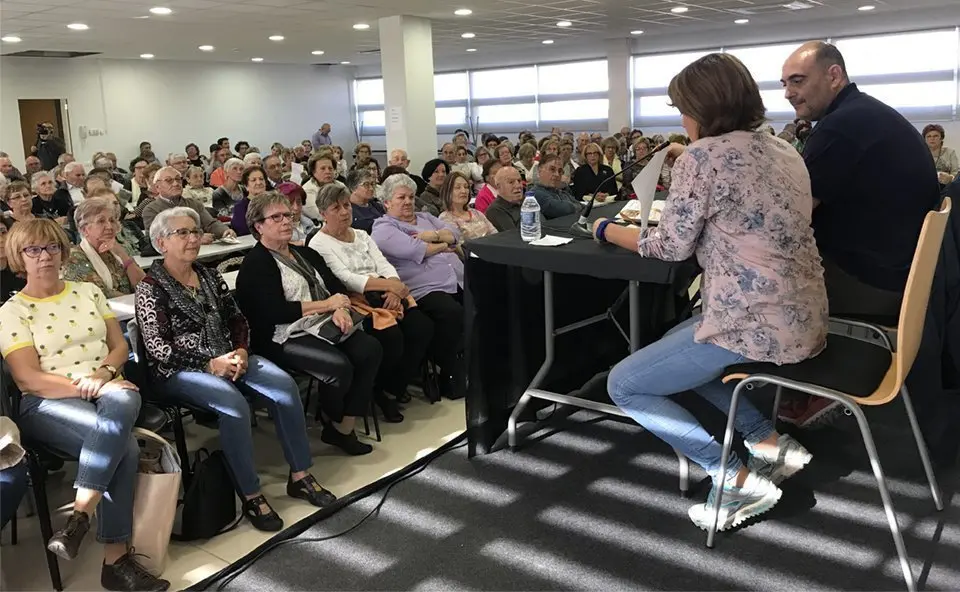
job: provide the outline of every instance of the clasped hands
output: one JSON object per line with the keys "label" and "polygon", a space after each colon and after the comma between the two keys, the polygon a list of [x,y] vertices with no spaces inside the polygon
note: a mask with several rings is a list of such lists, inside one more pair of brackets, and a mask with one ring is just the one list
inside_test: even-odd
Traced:
{"label": "clasped hands", "polygon": [[76,386],[82,400],[92,401],[110,392],[121,390],[128,390],[139,391],[139,388],[131,382],[120,378],[114,378],[106,368],[99,368],[92,374],[74,379],[72,384]]}
{"label": "clasped hands", "polygon": [[248,353],[244,348],[239,348],[218,357],[210,359],[208,363],[207,372],[219,377],[226,378],[234,382],[244,374],[248,368]]}

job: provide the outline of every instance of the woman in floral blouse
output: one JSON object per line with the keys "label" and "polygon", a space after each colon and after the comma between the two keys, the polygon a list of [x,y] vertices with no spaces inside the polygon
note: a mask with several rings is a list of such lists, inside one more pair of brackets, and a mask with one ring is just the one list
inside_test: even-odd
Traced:
{"label": "woman in floral blouse", "polygon": [[596,239],[636,251],[642,256],[682,262],[695,254],[702,269],[703,313],[677,326],[663,338],[621,361],[610,373],[607,387],[612,399],[637,422],[702,466],[715,481],[707,502],[689,509],[692,521],[703,529],[711,520],[717,487],[725,487],[718,528],[722,530],[773,508],[782,494],[776,484],[803,468],[812,456],[790,436],[777,434],[772,423],[744,398],[734,420],[750,455],[746,468],[736,456],[729,460],[725,475],[718,475],[723,447],[690,414],[668,396],[691,389],[725,412],[729,410],[733,386],[720,382],[726,366],[751,361],[793,364],[814,356],[824,349],[828,324],[827,301],[820,259],[810,225],[813,204],[809,177],[801,156],[786,142],[757,129],[764,121],[765,109],[756,83],[742,63],[730,54],[710,54],[690,64],[671,81],[668,92],[693,143],[688,147],[671,145],[669,155],[674,158],[673,183],[658,227],[644,230],[615,226],[600,218],[593,227]]}
{"label": "woman in floral blouse", "polygon": [[483,237],[497,232],[496,229],[483,213],[469,207],[471,182],[466,175],[460,172],[454,171],[447,176],[441,189],[440,193],[444,211],[439,215],[439,219],[457,227],[461,234],[461,240],[468,240]]}
{"label": "woman in floral blouse", "polygon": [[65,264],[63,274],[64,280],[93,283],[98,286],[107,298],[113,298],[133,293],[137,284],[144,277],[144,273],[122,243],[118,239],[120,223],[117,217],[118,211],[116,205],[107,199],[98,197],[86,199],[77,206],[74,213],[77,228],[82,237],[80,245],[72,248]]}

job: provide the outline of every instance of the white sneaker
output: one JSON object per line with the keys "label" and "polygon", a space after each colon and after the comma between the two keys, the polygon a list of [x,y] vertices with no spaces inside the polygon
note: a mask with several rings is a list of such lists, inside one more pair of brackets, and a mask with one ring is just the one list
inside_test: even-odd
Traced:
{"label": "white sneaker", "polygon": [[812,454],[808,451],[797,441],[792,437],[786,434],[781,434],[778,439],[776,452],[770,451],[760,451],[747,445],[747,449],[750,455],[747,465],[748,469],[768,479],[776,485],[800,471],[812,460]]}
{"label": "white sneaker", "polygon": [[[782,491],[768,479],[751,471],[741,488],[728,484],[724,485],[722,500],[716,530],[722,531],[739,525],[749,519],[762,514],[773,508],[782,496]],[[717,485],[714,484],[705,503],[695,505],[688,510],[689,518],[702,529],[707,531],[714,516]]]}

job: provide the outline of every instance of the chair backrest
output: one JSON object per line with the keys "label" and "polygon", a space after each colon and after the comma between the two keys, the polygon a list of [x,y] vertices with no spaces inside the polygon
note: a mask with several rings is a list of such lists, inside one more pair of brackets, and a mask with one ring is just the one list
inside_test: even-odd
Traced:
{"label": "chair backrest", "polygon": [[[940,210],[930,212],[926,215],[912,262],[906,285],[899,319],[896,356],[898,363],[897,392],[906,379],[917,356],[922,336],[933,280],[941,249],[946,227],[952,207],[951,199],[947,197],[942,201]],[[896,395],[895,391],[891,397]]]}
{"label": "chair backrest", "polygon": [[140,380],[138,384],[140,387],[143,395],[147,397],[150,386],[150,373],[148,365],[145,343],[140,332],[136,319],[130,319],[126,325],[128,337],[133,349],[132,354],[133,358],[132,360],[138,367],[138,371]]}

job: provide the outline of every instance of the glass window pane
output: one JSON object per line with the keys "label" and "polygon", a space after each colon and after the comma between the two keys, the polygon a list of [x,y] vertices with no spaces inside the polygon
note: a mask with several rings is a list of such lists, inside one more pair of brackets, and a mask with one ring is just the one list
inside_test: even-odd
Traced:
{"label": "glass window pane", "polygon": [[361,125],[366,128],[373,127],[385,127],[385,110],[379,110],[377,111],[368,111],[360,112]]}
{"label": "glass window pane", "polygon": [[708,51],[700,51],[671,54],[666,54],[647,56],[639,56],[634,58],[634,80],[635,88],[641,89],[650,88],[663,88],[667,87],[671,79],[690,63],[712,52]]}
{"label": "glass window pane", "polygon": [[658,96],[647,96],[639,97],[639,114],[641,118],[671,116],[680,117],[680,113],[677,109],[670,105],[670,101],[668,95],[662,95]]}
{"label": "glass window pane", "polygon": [[769,90],[760,92],[765,107],[766,107],[768,117],[772,114],[790,114],[791,119],[795,117],[795,111],[791,104],[787,101],[783,90]]}
{"label": "glass window pane", "polygon": [[468,99],[468,80],[466,72],[456,72],[458,73],[436,74],[434,78],[435,101],[454,100],[464,100]]}
{"label": "glass window pane", "polygon": [[541,103],[540,108],[541,120],[552,121],[594,120],[607,119],[609,111],[609,99],[591,99],[589,100],[576,100]]}
{"label": "glass window pane", "polygon": [[843,54],[849,76],[953,70],[957,62],[957,31],[949,30],[906,34],[880,36],[837,40],[836,46]]}
{"label": "glass window pane", "polygon": [[436,108],[436,121],[437,125],[466,125],[466,107],[445,107],[445,108]]}
{"label": "glass window pane", "polygon": [[606,59],[596,61],[546,65],[538,68],[538,85],[540,94],[566,94],[586,92],[608,92],[609,82]]}
{"label": "glass window pane", "polygon": [[357,105],[381,105],[385,103],[384,98],[384,93],[383,78],[379,79],[365,79],[356,81],[355,92],[355,96]]}
{"label": "glass window pane", "polygon": [[761,82],[779,81],[781,77],[782,67],[785,60],[800,44],[794,44],[758,46],[754,47],[732,48],[725,51],[741,60],[749,70],[756,81]]}
{"label": "glass window pane", "polygon": [[524,96],[531,96],[536,94],[536,74],[534,66],[518,68],[477,71],[471,73],[472,79],[472,93],[474,99],[500,98]]}
{"label": "glass window pane", "polygon": [[860,90],[895,108],[949,106],[954,104],[956,89],[953,80],[933,82],[889,84],[859,86]]}
{"label": "glass window pane", "polygon": [[478,106],[474,109],[480,125],[491,123],[530,122],[535,122],[537,118],[537,106],[534,102],[527,104],[499,105]]}

